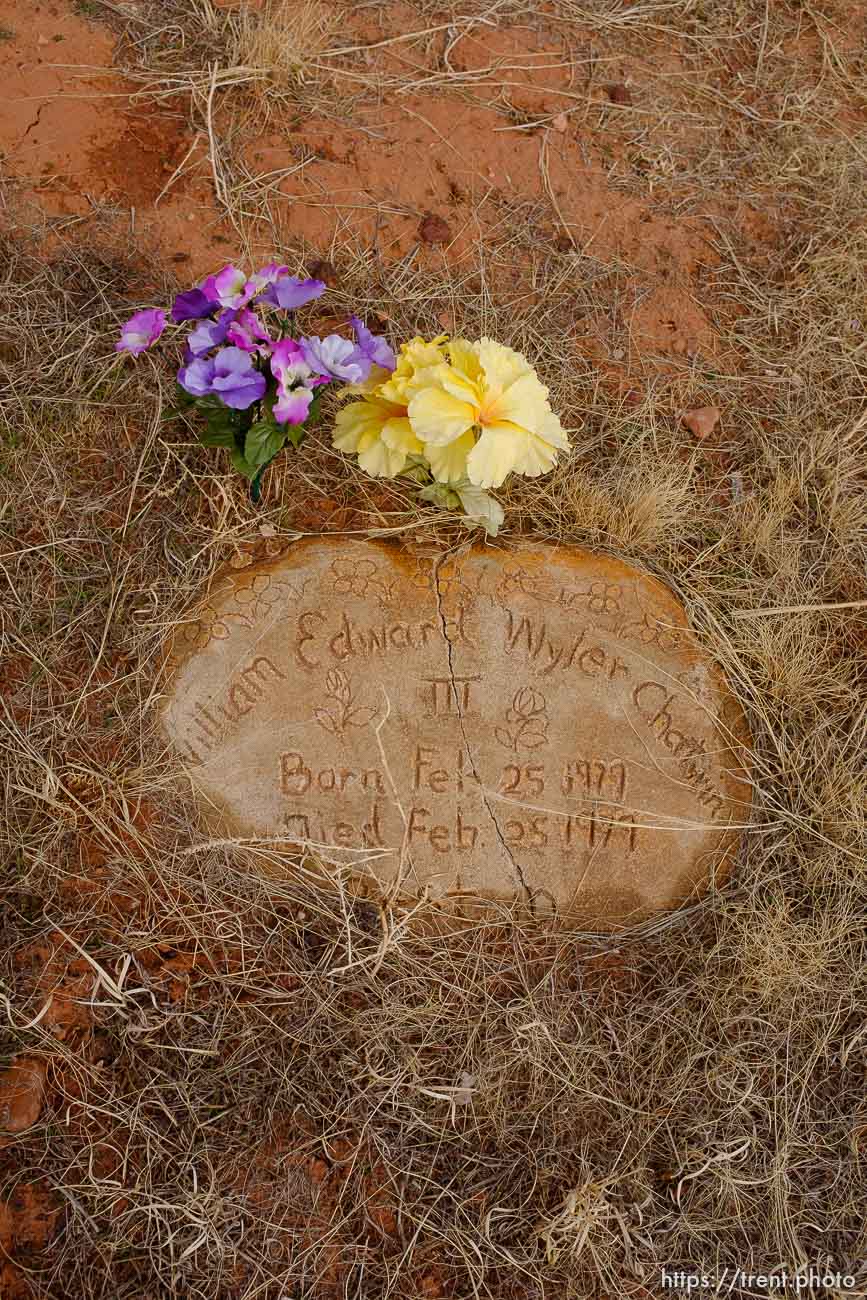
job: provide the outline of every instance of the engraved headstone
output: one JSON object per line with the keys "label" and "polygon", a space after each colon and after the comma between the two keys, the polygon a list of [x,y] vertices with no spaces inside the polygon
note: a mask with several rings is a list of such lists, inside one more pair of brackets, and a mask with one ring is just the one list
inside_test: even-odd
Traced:
{"label": "engraved headstone", "polygon": [[277,838],[309,846],[327,862],[353,864],[353,878],[412,894],[530,899],[536,911],[556,911],[592,928],[614,929],[699,896],[713,879],[721,880],[749,811],[744,716],[717,667],[697,644],[680,603],[661,582],[617,560],[573,549],[528,545],[509,552],[476,546],[456,559],[418,558],[384,543],[306,539],[281,558],[216,578],[203,606],[175,634],[163,724],[181,754],[206,819],[217,832]]}

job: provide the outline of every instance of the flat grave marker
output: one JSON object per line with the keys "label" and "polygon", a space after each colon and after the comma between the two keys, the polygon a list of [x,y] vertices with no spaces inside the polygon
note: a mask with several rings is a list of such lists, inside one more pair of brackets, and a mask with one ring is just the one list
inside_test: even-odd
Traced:
{"label": "flat grave marker", "polygon": [[535,911],[559,913],[589,928],[613,930],[701,896],[712,880],[723,880],[749,811],[750,791],[745,770],[748,737],[743,714],[719,670],[691,632],[683,607],[664,583],[620,561],[573,548],[526,545],[510,551],[475,546],[457,558],[421,558],[382,543],[316,538],[298,542],[281,558],[219,576],[194,617],[177,630],[170,650],[173,667],[163,715],[166,731],[184,762],[207,823],[218,833],[267,837],[310,846],[328,862],[353,864],[355,878],[380,891],[398,882],[402,892],[452,900],[469,896],[530,900]]}

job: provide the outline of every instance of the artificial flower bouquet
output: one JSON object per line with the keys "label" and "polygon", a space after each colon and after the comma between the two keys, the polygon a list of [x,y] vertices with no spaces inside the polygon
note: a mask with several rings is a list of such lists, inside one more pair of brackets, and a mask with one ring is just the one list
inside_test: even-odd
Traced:
{"label": "artificial flower bouquet", "polygon": [[[394,354],[384,339],[374,337],[357,317],[351,317],[356,342],[335,335],[295,339],[288,335],[288,314],[323,294],[325,282],[291,276],[288,267],[272,263],[250,276],[229,264],[195,288],[176,297],[170,312],[175,325],[187,325],[183,361],[177,375],[181,403],[193,406],[204,416],[205,430],[199,437],[205,445],[228,448],[233,466],[251,481],[251,495],[257,499],[262,472],[289,440],[297,446],[303,436],[303,426],[315,418],[321,387],[331,381],[360,382],[368,376],[374,363],[385,368],[395,366]],[[167,324],[167,313],[159,308],[138,311],[123,327],[115,349],[137,355],[159,340]]]}
{"label": "artificial flower bouquet", "polygon": [[[262,473],[288,441],[297,446],[316,416],[323,385],[338,383],[341,396],[354,398],[337,413],[333,441],[337,449],[356,454],[361,468],[376,477],[406,476],[418,483],[422,499],[463,511],[464,521],[495,534],[503,518],[502,507],[485,489],[499,487],[512,471],[533,478],[551,469],[569,442],[548,402],[548,393],[523,355],[486,337],[474,342],[441,335],[429,341],[417,337],[402,345],[397,357],[386,340],[373,334],[355,314],[348,317],[354,340],[336,334],[294,338],[288,334],[288,314],[324,293],[324,282],[289,275],[288,267],[272,263],[249,277],[230,264],[175,300],[169,315],[176,325],[189,326],[178,381],[181,400],[204,416],[203,444],[228,448],[233,466],[250,480],[252,499],[257,500]],[[160,338],[168,323],[165,310],[147,309],[138,312],[123,326],[116,350],[138,356]]]}
{"label": "artificial flower bouquet", "polygon": [[407,475],[422,484],[420,495],[425,500],[463,511],[464,521],[495,535],[504,517],[502,505],[485,490],[501,486],[511,472],[534,478],[554,468],[558,453],[570,446],[559,420],[548,403],[548,392],[522,354],[487,337],[471,342],[443,334],[430,341],[417,337],[402,345],[393,370],[374,364],[366,380],[348,385],[343,392],[356,397],[338,412],[333,442],[340,450],[356,453],[361,467],[373,476]]}

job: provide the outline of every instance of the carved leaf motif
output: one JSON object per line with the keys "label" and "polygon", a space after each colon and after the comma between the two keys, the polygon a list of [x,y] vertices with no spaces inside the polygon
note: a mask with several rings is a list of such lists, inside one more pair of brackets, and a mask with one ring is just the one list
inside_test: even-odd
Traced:
{"label": "carved leaf motif", "polygon": [[348,680],[340,670],[329,670],[326,676],[326,686],[328,694],[335,698],[345,705],[351,703],[351,692]]}
{"label": "carved leaf motif", "polygon": [[319,708],[314,711],[314,717],[318,724],[325,730],[333,734],[337,734],[337,725],[333,717],[324,709]]}
{"label": "carved leaf motif", "polygon": [[357,727],[368,726],[375,716],[377,712],[376,708],[364,706],[353,709],[348,712],[345,718],[345,724]]}
{"label": "carved leaf motif", "polygon": [[495,736],[499,743],[509,750],[516,750],[515,738],[508,729],[501,727],[495,727],[494,732]]}
{"label": "carved leaf motif", "polygon": [[535,718],[522,724],[516,737],[515,747],[532,751],[547,743],[547,722]]}

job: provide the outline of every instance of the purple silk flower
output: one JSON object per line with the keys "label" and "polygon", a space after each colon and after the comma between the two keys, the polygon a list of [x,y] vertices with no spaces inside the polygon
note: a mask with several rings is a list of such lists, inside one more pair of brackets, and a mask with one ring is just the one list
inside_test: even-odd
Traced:
{"label": "purple silk flower", "polygon": [[254,367],[252,357],[246,352],[236,347],[222,348],[213,358],[195,358],[178,372],[178,381],[185,390],[195,396],[215,395],[230,408],[241,410],[246,409],[265,394],[266,378]]}
{"label": "purple silk flower", "polygon": [[374,335],[356,315],[350,315],[349,320],[356,337],[356,346],[358,353],[366,357],[371,363],[392,372],[396,366],[396,358],[393,350],[384,337]]}
{"label": "purple silk flower", "polygon": [[114,345],[117,352],[127,352],[133,355],[138,355],[152,345],[161,335],[166,325],[166,313],[159,309],[145,309],[136,313],[122,326],[120,340]]}
{"label": "purple silk flower", "polygon": [[323,339],[316,336],[301,339],[300,343],[304,359],[313,372],[331,379],[338,379],[350,383],[357,383],[367,378],[372,364],[370,358],[362,354],[356,345],[339,335],[332,334]]}
{"label": "purple silk flower", "polygon": [[236,312],[226,313],[234,318],[228,323],[227,336],[229,342],[248,352],[268,350],[273,342],[270,335],[254,312],[245,307]]}
{"label": "purple silk flower", "polygon": [[190,333],[187,339],[187,346],[192,356],[199,357],[226,341],[228,329],[235,313],[230,311],[226,311],[221,313],[217,320],[202,320]]}
{"label": "purple silk flower", "polygon": [[177,295],[174,301],[171,311],[172,320],[176,323],[182,323],[189,320],[200,320],[210,315],[218,306],[217,302],[207,295],[200,286]]}
{"label": "purple silk flower", "polygon": [[201,287],[204,293],[223,308],[237,309],[244,306],[252,295],[253,289],[248,287],[249,282],[243,270],[228,263],[218,272],[206,278]]}
{"label": "purple silk flower", "polygon": [[295,340],[288,338],[279,341],[274,346],[270,361],[271,371],[277,381],[277,399],[273,407],[273,416],[277,423],[302,424],[307,417],[315,386],[327,382],[327,378],[314,378],[310,367],[306,362],[302,348]]}
{"label": "purple silk flower", "polygon": [[316,279],[301,279],[294,276],[281,274],[260,293],[256,301],[287,310],[294,310],[319,297],[325,290],[326,286],[324,282]]}

